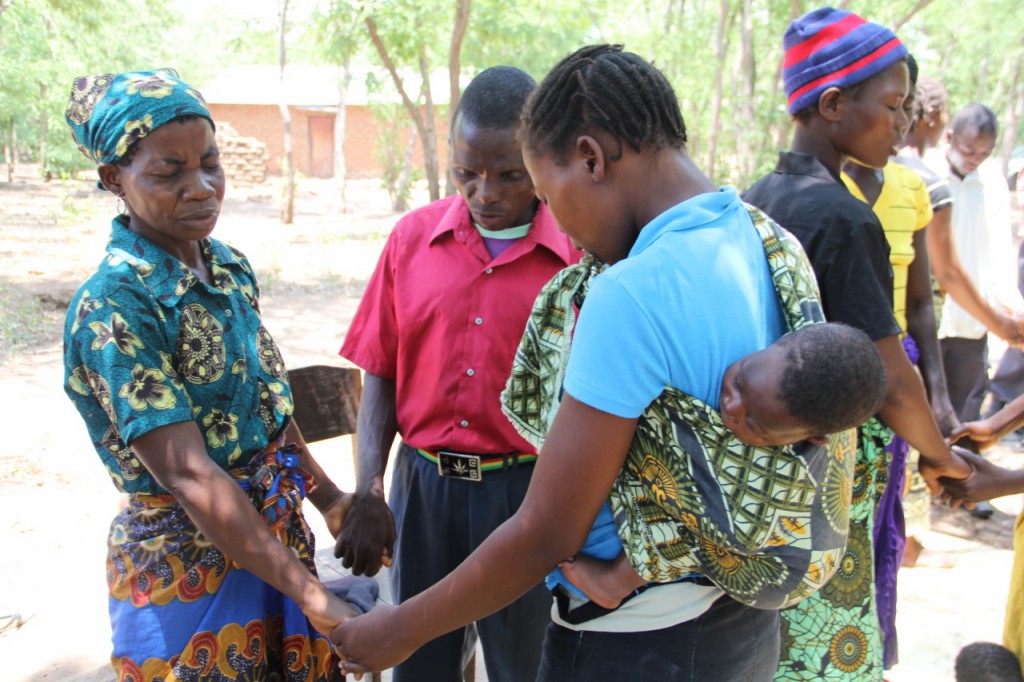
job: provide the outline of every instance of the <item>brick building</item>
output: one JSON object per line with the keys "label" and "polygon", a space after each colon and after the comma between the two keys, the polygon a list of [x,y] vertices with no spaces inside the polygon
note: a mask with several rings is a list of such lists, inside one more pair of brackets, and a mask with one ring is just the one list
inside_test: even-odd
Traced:
{"label": "brick building", "polygon": [[[265,144],[268,157],[268,172],[280,174],[284,152],[284,130],[279,105],[282,84],[277,66],[231,66],[215,78],[199,87],[210,107],[214,120],[228,122],[241,137],[255,138]],[[333,178],[333,159],[335,140],[335,121],[340,99],[341,69],[333,66],[286,66],[283,88],[290,114],[296,170],[308,177]],[[345,153],[348,178],[375,177],[382,175],[383,163],[376,153],[377,140],[383,126],[374,116],[370,104],[400,104],[400,98],[390,85],[390,77],[382,68],[375,72],[376,79],[388,85],[379,93],[369,93],[365,84],[369,68],[354,71],[346,96]],[[430,83],[435,104],[447,109],[448,95],[447,73],[439,72]],[[437,116],[439,165],[442,176],[446,171],[447,147],[447,120],[442,116]],[[413,126],[403,110],[403,149]],[[416,142],[413,161],[414,167],[422,168],[422,146]],[[409,89],[418,93],[418,78],[407,80]]]}

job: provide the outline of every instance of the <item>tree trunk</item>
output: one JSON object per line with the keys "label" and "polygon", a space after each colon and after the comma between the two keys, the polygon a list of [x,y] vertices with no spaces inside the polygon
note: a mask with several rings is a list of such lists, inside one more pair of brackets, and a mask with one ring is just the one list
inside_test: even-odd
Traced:
{"label": "tree trunk", "polygon": [[729,0],[720,0],[719,6],[720,10],[715,40],[715,59],[717,75],[715,79],[712,98],[711,126],[704,169],[707,176],[714,181],[716,174],[715,164],[717,151],[721,113],[723,85],[722,86],[726,53],[725,44],[725,31],[729,13]]}
{"label": "tree trunk", "polygon": [[[792,121],[787,118],[785,123],[768,125],[774,134],[761,136],[762,152],[767,144],[774,142],[776,151],[786,148],[789,135],[793,125]],[[784,50],[779,56],[772,81],[771,94],[769,100],[773,104],[778,101],[779,92],[782,84],[782,75],[785,56]],[[791,20],[799,18],[802,14],[802,10],[799,0],[791,0],[790,6]]]}
{"label": "tree trunk", "polygon": [[294,224],[295,178],[293,140],[290,114],[286,97],[285,84],[286,42],[286,16],[288,5],[288,0],[281,0],[279,16],[279,58],[280,78],[279,109],[281,114],[284,134],[284,155],[286,175],[286,182],[284,200],[281,212],[281,221],[285,224]]}
{"label": "tree trunk", "polygon": [[347,169],[346,146],[347,116],[347,99],[348,89],[352,78],[350,66],[350,60],[346,58],[343,63],[341,77],[338,82],[339,90],[339,101],[335,117],[334,136],[333,175],[339,188],[342,212],[348,212],[347,195]]}
{"label": "tree trunk", "polygon": [[915,15],[930,4],[931,4],[932,0],[918,0],[915,6],[910,10],[890,28],[893,32],[898,34],[901,28]]}
{"label": "tree trunk", "polygon": [[404,212],[408,210],[409,187],[412,179],[412,169],[414,152],[417,140],[417,134],[415,126],[411,131],[404,155],[402,168],[396,184],[392,208],[394,212]]}
{"label": "tree trunk", "polygon": [[421,139],[425,157],[424,162],[429,184],[430,174],[429,147],[434,149],[433,171],[434,181],[432,200],[439,199],[439,190],[437,183],[436,144],[427,140],[427,131],[425,117],[433,118],[433,111],[431,107],[427,109],[424,117],[409,96],[393,62],[378,32],[376,24],[372,16],[367,16],[365,22],[370,38],[402,99],[403,105],[412,120]]}
{"label": "tree trunk", "polygon": [[44,180],[49,181],[51,178],[48,161],[48,116],[46,104],[47,84],[40,82],[40,154],[41,170]]}
{"label": "tree trunk", "polygon": [[[461,46],[468,27],[471,5],[471,0],[456,0],[456,12],[449,53],[449,130],[451,127],[461,94],[460,80],[461,70]],[[449,171],[446,175],[445,193],[447,197],[456,191]]]}
{"label": "tree trunk", "polygon": [[755,161],[752,141],[755,137],[756,124],[754,102],[755,95],[756,65],[754,52],[753,35],[752,0],[744,0],[742,6],[740,59],[739,60],[739,79],[740,86],[737,137],[738,177],[737,186],[746,187],[752,179]]}
{"label": "tree trunk", "polygon": [[424,47],[420,45],[418,59],[422,85],[422,92],[425,105],[425,137],[422,141],[424,156],[424,164],[431,202],[440,199],[440,184],[437,149],[436,123],[434,115],[435,109],[433,103],[430,85],[430,73]]}
{"label": "tree trunk", "polygon": [[4,142],[4,158],[7,171],[7,182],[12,184],[13,180],[15,159],[16,152],[15,143],[16,139],[15,124],[13,120],[11,122],[10,136]]}

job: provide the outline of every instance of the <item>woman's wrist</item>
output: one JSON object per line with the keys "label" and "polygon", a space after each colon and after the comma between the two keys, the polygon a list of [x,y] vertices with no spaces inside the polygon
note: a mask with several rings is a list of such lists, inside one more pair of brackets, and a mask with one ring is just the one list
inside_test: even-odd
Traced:
{"label": "woman's wrist", "polygon": [[330,508],[335,504],[343,497],[343,493],[334,482],[328,479],[322,482],[318,482],[316,489],[308,495],[309,501],[315,506],[318,511],[323,512]]}
{"label": "woman's wrist", "polygon": [[326,611],[329,600],[329,592],[322,582],[310,573],[307,573],[310,579],[305,581],[300,589],[300,594],[294,596],[293,598],[296,602],[304,614],[308,617],[315,616]]}

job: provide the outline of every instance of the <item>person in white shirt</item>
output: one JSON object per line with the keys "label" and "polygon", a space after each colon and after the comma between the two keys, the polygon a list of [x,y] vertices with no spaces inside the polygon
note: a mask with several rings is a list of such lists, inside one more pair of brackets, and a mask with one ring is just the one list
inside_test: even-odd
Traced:
{"label": "person in white shirt", "polygon": [[[996,164],[987,160],[995,147],[998,128],[995,114],[986,106],[975,103],[962,108],[953,118],[948,135],[949,146],[941,163],[934,168],[940,175],[947,176],[953,196],[952,231],[962,265],[983,298],[996,308],[1008,311],[1024,309],[1024,303],[1015,283],[1012,254],[1010,200],[1007,184]],[[939,335],[950,398],[962,422],[979,419],[981,403],[987,390],[987,327],[950,297],[946,297],[942,310]]]}

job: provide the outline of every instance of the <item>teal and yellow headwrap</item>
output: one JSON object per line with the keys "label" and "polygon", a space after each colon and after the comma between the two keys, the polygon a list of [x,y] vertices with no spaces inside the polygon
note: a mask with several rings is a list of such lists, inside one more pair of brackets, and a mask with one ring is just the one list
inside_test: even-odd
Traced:
{"label": "teal and yellow headwrap", "polygon": [[66,117],[79,148],[86,156],[98,163],[114,163],[124,155],[132,144],[165,123],[184,115],[198,115],[213,121],[202,95],[182,80],[174,69],[166,68],[157,70],[79,77],[73,83]]}

